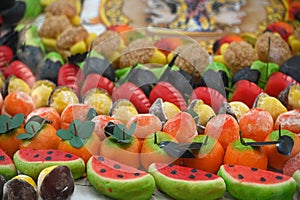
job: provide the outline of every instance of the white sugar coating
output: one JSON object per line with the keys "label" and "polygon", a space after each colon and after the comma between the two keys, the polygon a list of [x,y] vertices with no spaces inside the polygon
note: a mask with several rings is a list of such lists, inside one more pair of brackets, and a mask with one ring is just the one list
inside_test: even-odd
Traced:
{"label": "white sugar coating", "polygon": [[17,99],[21,99],[22,101],[27,103],[34,104],[33,100],[32,99],[27,93],[20,91],[16,93],[16,97]]}

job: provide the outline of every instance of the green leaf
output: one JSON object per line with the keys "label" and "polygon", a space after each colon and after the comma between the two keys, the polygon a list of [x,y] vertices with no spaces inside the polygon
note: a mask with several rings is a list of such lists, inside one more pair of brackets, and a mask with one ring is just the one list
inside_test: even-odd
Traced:
{"label": "green leaf", "polygon": [[113,132],[113,136],[118,140],[122,140],[123,136],[123,132],[125,128],[125,130],[127,129],[125,125],[121,124],[116,124],[116,125]]}
{"label": "green leaf", "polygon": [[95,109],[94,108],[90,108],[87,115],[86,120],[90,121],[91,120],[96,116],[97,116],[97,113]]}
{"label": "green leaf", "polygon": [[77,130],[79,129],[81,122],[82,124],[81,120],[77,119],[75,120],[73,120],[69,126],[68,129],[73,135],[76,135],[77,134]]}
{"label": "green leaf", "polygon": [[69,130],[61,129],[57,131],[56,134],[58,136],[62,139],[65,140],[70,140],[74,137],[74,133],[73,135]]}
{"label": "green leaf", "polygon": [[136,120],[135,122],[133,122],[129,128],[129,130],[127,132],[128,135],[132,135],[134,132],[136,128],[137,124]]}
{"label": "green leaf", "polygon": [[74,147],[77,148],[81,148],[84,144],[83,140],[79,137],[75,136],[70,140],[70,144]]}
{"label": "green leaf", "polygon": [[27,133],[35,134],[42,128],[40,123],[39,123],[35,121],[28,121],[25,126],[25,129]]}
{"label": "green leaf", "polygon": [[79,138],[85,139],[90,137],[93,132],[95,127],[95,123],[92,121],[87,121],[83,123],[82,123],[79,129],[78,130],[78,135],[81,137]]}
{"label": "green leaf", "polygon": [[23,134],[19,134],[16,138],[18,139],[27,140],[31,139],[34,135],[35,134],[25,133],[21,133]]}
{"label": "green leaf", "polygon": [[17,114],[10,120],[9,129],[10,130],[20,127],[23,123],[25,118],[24,114]]}
{"label": "green leaf", "polygon": [[6,133],[9,129],[9,124],[10,120],[11,120],[9,116],[5,115],[0,115],[0,134]]}

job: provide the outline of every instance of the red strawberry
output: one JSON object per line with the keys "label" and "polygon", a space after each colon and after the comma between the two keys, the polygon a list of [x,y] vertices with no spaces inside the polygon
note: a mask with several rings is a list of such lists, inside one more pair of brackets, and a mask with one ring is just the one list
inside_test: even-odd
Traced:
{"label": "red strawberry", "polygon": [[223,102],[227,102],[227,99],[218,91],[212,88],[206,87],[201,86],[194,89],[191,96],[191,101],[195,99],[200,99],[206,104],[212,107],[215,112],[217,113],[222,103]]}
{"label": "red strawberry", "polygon": [[13,57],[14,55],[13,51],[9,46],[3,45],[1,46],[0,47],[0,69],[3,74],[4,72],[5,71],[8,64]]}
{"label": "red strawberry", "polygon": [[255,100],[258,95],[264,91],[259,87],[259,86],[254,83],[247,80],[241,80],[237,82],[236,82],[233,88],[234,91],[233,92],[231,99],[231,101],[239,101],[244,103],[250,108],[252,107]]}
{"label": "red strawberry", "polygon": [[275,73],[271,74],[268,80],[265,88],[265,92],[269,95],[275,97],[277,97],[281,91],[283,91],[288,85],[293,84],[291,83],[297,84],[297,81],[293,79],[293,78],[288,75],[285,74],[281,72],[273,72]]}
{"label": "red strawberry", "polygon": [[12,75],[13,75],[23,80],[31,87],[33,86],[36,80],[34,75],[28,66],[26,65],[22,62],[18,60],[15,60],[9,64],[3,74],[6,78]]}
{"label": "red strawberry", "polygon": [[183,111],[184,110],[187,108],[187,104],[182,95],[172,84],[168,82],[160,81],[154,86],[149,95],[149,99],[151,104],[158,98],[160,98],[164,101],[170,102],[176,105],[179,109]]}
{"label": "red strawberry", "polygon": [[131,101],[135,106],[137,109],[139,113],[148,113],[151,105],[148,98],[147,97],[143,91],[137,86],[133,83],[129,82],[127,82],[116,88],[115,88],[112,95],[112,99],[114,102],[119,99],[127,99]]}
{"label": "red strawberry", "polygon": [[71,63],[66,63],[59,69],[57,81],[58,86],[66,86],[70,87],[79,97],[80,90],[84,79],[84,75],[83,70],[80,69],[78,65]]}
{"label": "red strawberry", "polygon": [[104,89],[111,95],[112,95],[114,87],[114,83],[107,78],[99,74],[95,73],[90,73],[92,74],[87,75],[81,88],[81,96],[85,96],[84,95],[89,89],[96,88],[100,88]]}

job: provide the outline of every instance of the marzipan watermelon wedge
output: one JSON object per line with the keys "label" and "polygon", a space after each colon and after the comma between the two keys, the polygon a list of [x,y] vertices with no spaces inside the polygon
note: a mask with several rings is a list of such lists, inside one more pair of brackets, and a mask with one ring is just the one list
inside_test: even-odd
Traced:
{"label": "marzipan watermelon wedge", "polygon": [[93,155],[89,160],[87,164],[87,177],[89,181],[97,191],[104,195],[114,199],[123,200],[138,200],[149,199],[152,195],[155,189],[155,182],[152,176],[146,172],[137,169],[120,163],[110,159],[100,156]]}
{"label": "marzipan watermelon wedge", "polygon": [[225,184],[222,178],[214,174],[197,169],[170,164],[160,163],[152,163],[149,167],[148,171],[154,178],[158,189],[165,193],[169,196],[177,200],[187,200],[185,199],[194,200],[204,199],[207,200],[213,200],[221,198],[224,194],[226,190]]}
{"label": "marzipan watermelon wedge", "polygon": [[51,166],[57,165],[62,166],[60,165],[68,166],[72,173],[74,179],[77,179],[83,176],[85,172],[85,164],[82,158],[70,153],[65,152],[60,150],[52,149],[33,149],[28,148],[24,149],[19,149],[14,155],[13,159],[16,167],[20,172],[29,176],[36,180],[40,172],[44,169]]}
{"label": "marzipan watermelon wedge", "polygon": [[296,182],[292,177],[284,175],[280,173],[260,169],[237,165],[226,164],[221,166],[218,175],[222,177],[226,183],[227,191],[234,197],[241,200],[288,200],[292,200],[294,195],[296,191]]}
{"label": "marzipan watermelon wedge", "polygon": [[13,177],[17,175],[17,170],[14,164],[12,159],[1,149],[0,150],[0,175],[3,175],[6,180],[7,181]]}

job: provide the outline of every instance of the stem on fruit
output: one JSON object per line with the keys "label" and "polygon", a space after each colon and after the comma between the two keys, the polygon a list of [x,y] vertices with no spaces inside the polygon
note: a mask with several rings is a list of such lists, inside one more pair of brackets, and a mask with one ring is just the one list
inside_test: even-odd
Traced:
{"label": "stem on fruit", "polygon": [[154,144],[157,144],[157,135],[155,131],[154,136]]}
{"label": "stem on fruit", "polygon": [[279,139],[281,136],[281,124],[279,124],[278,135],[279,133]]}
{"label": "stem on fruit", "polygon": [[9,130],[9,124],[10,123],[6,122],[6,130]]}
{"label": "stem on fruit", "polygon": [[33,131],[34,134],[36,131],[33,125],[31,125],[31,127]]}
{"label": "stem on fruit", "polygon": [[122,131],[122,139],[125,140],[125,132],[123,128]]}
{"label": "stem on fruit", "polygon": [[206,145],[208,142],[208,135],[206,135],[203,145]]}
{"label": "stem on fruit", "polygon": [[78,133],[77,128],[74,122],[73,126],[74,130],[74,135],[77,136],[78,136]]}

